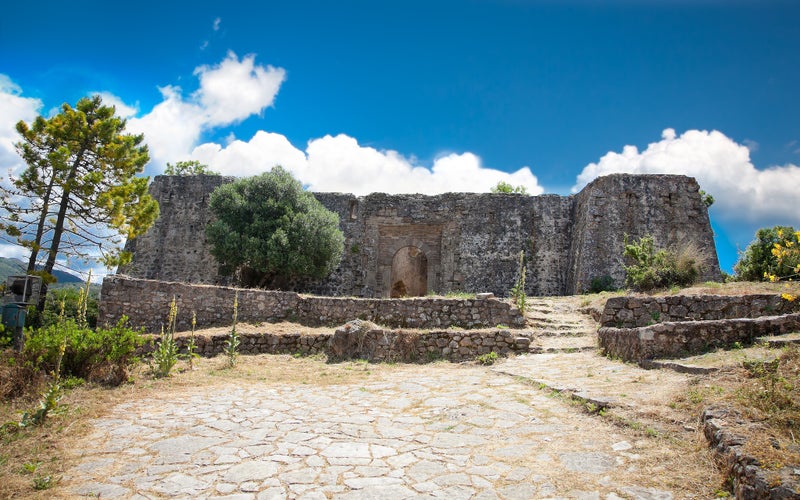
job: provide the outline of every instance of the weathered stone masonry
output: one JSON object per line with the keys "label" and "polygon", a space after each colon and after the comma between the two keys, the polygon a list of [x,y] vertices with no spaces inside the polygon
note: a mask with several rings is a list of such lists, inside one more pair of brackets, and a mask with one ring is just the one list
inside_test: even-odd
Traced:
{"label": "weathered stone masonry", "polygon": [[[296,290],[324,295],[383,297],[456,291],[489,292],[506,297],[516,278],[519,252],[527,253],[527,293],[533,295],[561,295],[584,292],[594,279],[610,275],[620,286],[624,279],[622,256],[624,234],[636,237],[651,233],[659,246],[695,245],[707,258],[703,279],[717,279],[720,271],[706,208],[699,196],[699,186],[693,178],[671,175],[613,175],[596,179],[575,196],[450,193],[436,196],[372,194],[364,197],[335,193],[315,193],[324,206],[337,213],[346,239],[344,256],[337,270],[323,282],[297,284]],[[211,217],[208,202],[212,190],[233,178],[216,176],[156,176],[149,191],[161,204],[161,216],[149,232],[129,242],[128,249],[134,252],[134,262],[118,271],[133,277],[194,283],[230,284],[229,278],[222,277],[206,242],[204,228]]]}
{"label": "weathered stone masonry", "polygon": [[800,329],[800,306],[775,294],[737,296],[700,295],[657,297],[611,297],[606,303],[598,333],[599,345],[606,354],[629,361],[641,362],[658,358],[672,358],[701,353],[713,348],[724,348],[737,342],[748,345],[760,336],[779,335]]}
{"label": "weathered stone masonry", "polygon": [[505,301],[493,298],[481,299],[448,299],[427,297],[389,300],[339,297],[304,296],[298,293],[202,285],[135,279],[119,276],[109,276],[104,280],[98,322],[102,324],[114,324],[124,315],[128,317],[131,326],[144,328],[151,333],[159,333],[162,326],[166,326],[170,303],[174,297],[178,310],[176,325],[178,331],[190,330],[192,313],[196,314],[197,328],[228,326],[232,323],[234,297],[238,294],[238,320],[244,323],[290,321],[309,326],[340,325],[355,319],[368,320],[390,328],[445,328],[454,327],[471,328],[494,327],[499,325],[515,328],[524,326],[524,319],[518,310]]}

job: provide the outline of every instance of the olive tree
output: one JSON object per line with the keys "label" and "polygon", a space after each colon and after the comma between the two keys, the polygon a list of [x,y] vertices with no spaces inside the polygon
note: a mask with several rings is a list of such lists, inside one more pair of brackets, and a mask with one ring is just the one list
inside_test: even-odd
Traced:
{"label": "olive tree", "polygon": [[220,271],[225,275],[235,275],[243,286],[285,288],[292,280],[308,278],[320,279],[330,274],[340,262],[343,251],[344,238],[339,226],[338,215],[328,210],[287,171],[278,166],[263,174],[219,186],[211,195],[210,206],[215,219],[206,228],[206,235],[212,247],[211,251],[220,264]]}

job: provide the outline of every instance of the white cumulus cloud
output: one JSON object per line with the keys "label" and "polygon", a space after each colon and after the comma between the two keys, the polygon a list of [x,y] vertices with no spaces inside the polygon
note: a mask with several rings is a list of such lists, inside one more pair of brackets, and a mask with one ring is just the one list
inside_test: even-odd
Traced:
{"label": "white cumulus cloud", "polygon": [[205,122],[202,109],[190,102],[184,100],[179,87],[167,86],[159,89],[162,93],[163,101],[158,104],[148,113],[141,117],[135,117],[128,120],[126,130],[133,133],[143,133],[150,150],[151,159],[157,164],[163,167],[166,162],[181,158],[199,141]]}
{"label": "white cumulus cloud", "polygon": [[279,164],[290,171],[305,185],[313,191],[347,192],[361,195],[373,192],[434,194],[448,192],[487,192],[500,181],[525,186],[530,194],[541,194],[543,189],[528,167],[523,167],[512,174],[483,166],[479,157],[471,153],[452,154],[436,159],[430,168],[391,150],[385,151],[359,145],[356,139],[343,134],[310,140],[305,151],[295,148],[283,135],[259,131],[249,142],[235,141],[225,147],[212,143],[203,144],[193,150],[191,157],[208,165],[214,170],[226,175],[245,176],[259,174]]}
{"label": "white cumulus cloud", "polygon": [[274,100],[286,76],[285,69],[268,66],[259,66],[255,64],[255,55],[247,55],[240,61],[233,52],[229,52],[226,58],[217,66],[201,66],[194,71],[200,80],[200,88],[192,95],[203,110],[207,126],[225,125],[241,121],[253,114],[259,113],[265,108],[273,105]]}
{"label": "white cumulus cloud", "polygon": [[21,138],[16,131],[16,124],[21,120],[30,123],[38,116],[44,104],[39,99],[22,96],[22,89],[6,75],[0,73],[0,176],[7,180],[7,174],[10,170],[16,174],[24,165],[21,158],[17,155],[14,145]]}
{"label": "white cumulus cloud", "polygon": [[191,154],[191,158],[210,166],[214,170],[224,175],[244,177],[256,175],[269,170],[276,165],[280,165],[292,172],[304,172],[306,161],[305,154],[293,146],[284,135],[262,131],[258,131],[248,142],[234,140],[224,147],[215,143],[205,143],[194,148]]}
{"label": "white cumulus cloud", "polygon": [[[285,76],[284,69],[257,65],[253,54],[240,59],[230,51],[222,62],[214,66],[204,65],[196,68],[194,74],[199,78],[199,88],[186,98],[180,87],[169,85],[159,88],[163,99],[151,111],[140,117],[129,117],[127,131],[144,134],[154,164],[161,170],[166,163],[184,159],[193,148],[197,146],[203,131],[240,122],[250,116],[261,113],[266,107],[272,106]],[[109,94],[105,94],[120,110],[134,109],[124,104],[121,100]]]}
{"label": "white cumulus cloud", "polygon": [[718,131],[689,130],[678,136],[673,129],[665,129],[660,141],[649,144],[641,153],[636,146],[625,145],[621,152],[610,152],[600,158],[599,162],[588,164],[578,176],[572,192],[577,191],[598,176],[615,173],[654,174],[658,173],[681,174],[695,177],[703,190],[714,196],[716,201],[712,209],[715,215],[725,226],[726,230],[740,238],[752,237],[756,228],[781,224],[800,226],[800,167],[792,164],[758,169],[752,163],[748,146],[739,144]]}

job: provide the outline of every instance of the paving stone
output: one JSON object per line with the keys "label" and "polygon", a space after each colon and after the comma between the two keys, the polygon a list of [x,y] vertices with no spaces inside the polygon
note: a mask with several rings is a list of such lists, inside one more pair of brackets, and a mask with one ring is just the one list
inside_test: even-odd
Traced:
{"label": "paving stone", "polygon": [[[59,485],[74,494],[98,494],[102,497],[248,498],[260,500],[294,498],[375,499],[446,498],[513,499],[568,496],[594,499],[595,491],[616,491],[620,496],[658,500],[673,499],[672,493],[628,482],[631,449],[643,454],[648,443],[625,441],[619,431],[597,432],[605,424],[601,419],[574,412],[568,404],[485,368],[467,366],[442,369],[434,365],[395,370],[390,376],[363,381],[363,388],[327,386],[254,385],[246,390],[236,386],[186,388],[170,397],[169,406],[158,399],[129,402],[113,408],[107,417],[96,420],[86,449],[75,450],[75,467],[67,472]],[[587,484],[578,491],[560,491],[554,486],[565,471],[579,472]],[[125,426],[136,426],[138,432],[118,432]]]}
{"label": "paving stone", "polygon": [[501,497],[511,500],[525,500],[533,498],[536,498],[536,488],[529,484],[522,483],[522,484],[511,485],[500,488],[498,491]]}
{"label": "paving stone", "polygon": [[673,496],[671,492],[657,490],[652,488],[632,487],[623,487],[620,491],[637,499],[646,500],[672,500]]}
{"label": "paving stone", "polygon": [[270,477],[277,473],[278,469],[277,465],[273,462],[269,461],[253,461],[236,465],[227,470],[223,478],[226,482],[241,483],[247,481],[260,481]]}
{"label": "paving stone", "polygon": [[106,484],[95,483],[82,486],[72,490],[78,495],[90,497],[109,498],[117,498],[129,496],[132,492],[127,488],[112,484]]}
{"label": "paving stone", "polygon": [[560,459],[563,465],[568,469],[572,471],[594,474],[601,474],[610,471],[616,466],[615,458],[605,453],[597,452],[572,452],[566,453],[560,455]]}

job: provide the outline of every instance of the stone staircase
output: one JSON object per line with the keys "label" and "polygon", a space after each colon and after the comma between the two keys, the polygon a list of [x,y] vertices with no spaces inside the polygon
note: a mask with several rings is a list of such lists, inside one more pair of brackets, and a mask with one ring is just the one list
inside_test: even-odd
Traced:
{"label": "stone staircase", "polygon": [[530,299],[526,317],[531,342],[529,352],[533,354],[552,353],[568,353],[595,350],[597,346],[596,333],[598,324],[587,315],[580,313],[573,297],[563,297],[553,298],[544,297]]}

